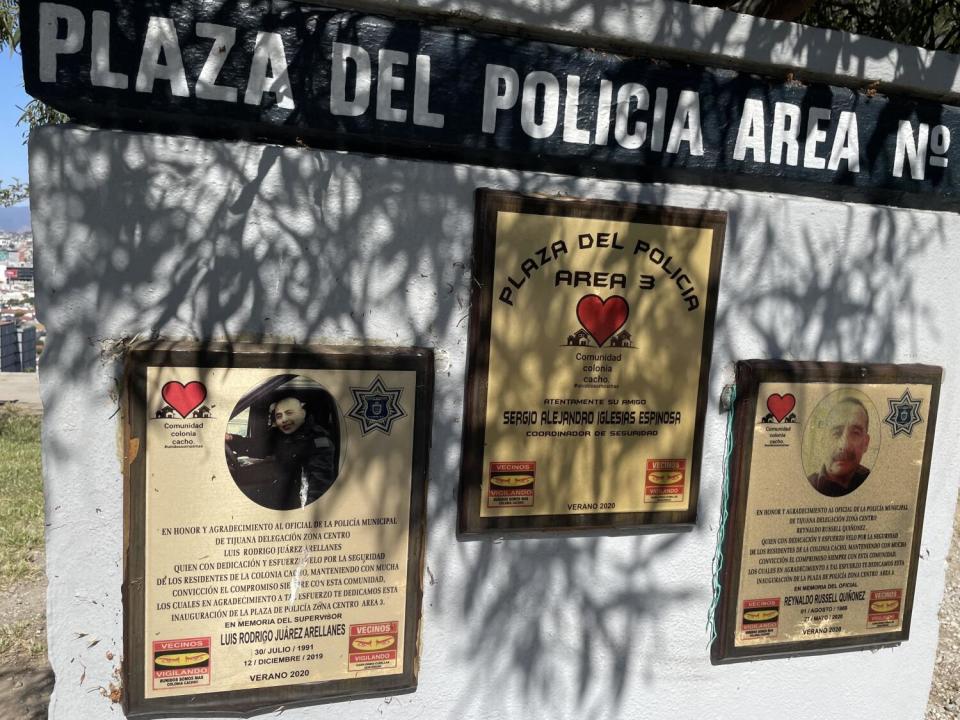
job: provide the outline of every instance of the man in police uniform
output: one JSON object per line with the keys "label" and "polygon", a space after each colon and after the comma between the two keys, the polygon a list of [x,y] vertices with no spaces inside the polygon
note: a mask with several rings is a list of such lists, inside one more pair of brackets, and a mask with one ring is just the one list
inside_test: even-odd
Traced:
{"label": "man in police uniform", "polygon": [[818,429],[816,450],[822,459],[821,469],[807,477],[808,481],[821,494],[833,497],[844,496],[856,490],[868,477],[870,470],[859,463],[870,444],[869,425],[869,416],[863,402],[853,397],[847,396],[841,398],[830,411],[824,424]]}
{"label": "man in police uniform", "polygon": [[304,403],[296,396],[288,396],[277,401],[271,409],[272,425],[277,432],[273,439],[274,457],[287,488],[288,495],[285,507],[289,509],[305,506],[323,495],[334,484],[336,473],[333,443],[327,431],[310,416]]}

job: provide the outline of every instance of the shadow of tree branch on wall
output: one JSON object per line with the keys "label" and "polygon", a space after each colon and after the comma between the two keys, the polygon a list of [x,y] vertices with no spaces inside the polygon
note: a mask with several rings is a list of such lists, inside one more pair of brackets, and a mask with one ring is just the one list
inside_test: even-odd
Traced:
{"label": "shadow of tree branch on wall", "polygon": [[[721,472],[722,421],[715,416],[716,395],[740,357],[875,361],[920,357],[921,338],[938,337],[930,290],[921,271],[946,243],[949,225],[940,214],[685,186],[642,185],[250,144],[233,144],[66,127],[39,131],[30,143],[39,315],[50,333],[41,364],[45,382],[45,475],[56,502],[48,505],[53,611],[52,659],[61,680],[72,677],[71,612],[120,636],[120,537],[74,532],[84,521],[119,528],[121,487],[113,425],[120,362],[109,350],[114,342],[129,337],[418,345],[437,348],[426,563],[435,584],[426,584],[422,685],[443,683],[442,669],[452,663],[468,668],[480,687],[452,687],[450,717],[500,706],[514,692],[546,716],[609,714],[630,694],[670,683],[673,672],[692,683],[711,673],[704,632],[676,625],[689,616],[706,619]],[[716,325],[698,527],[688,535],[454,541],[467,333],[474,190],[481,187],[725,210],[729,219]],[[558,20],[591,17],[599,28],[607,3],[554,2],[535,12],[501,0],[490,6],[533,24],[547,11]],[[109,583],[94,573],[69,589],[56,587],[56,572],[80,561],[112,569]],[[808,53],[862,60],[855,38],[841,38],[835,45],[807,48]],[[760,24],[748,44],[773,44],[783,39]],[[720,47],[726,38],[718,25],[695,41]],[[679,4],[663,23],[689,23],[690,9]],[[90,655],[87,668],[108,677],[110,668]],[[103,700],[92,697],[82,700],[93,713]],[[641,15],[648,3],[639,2],[629,12]],[[872,244],[847,241],[868,233]]]}

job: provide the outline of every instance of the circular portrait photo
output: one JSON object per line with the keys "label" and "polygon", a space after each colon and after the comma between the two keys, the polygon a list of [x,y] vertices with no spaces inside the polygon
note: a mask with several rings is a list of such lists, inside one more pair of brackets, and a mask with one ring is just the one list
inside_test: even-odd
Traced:
{"label": "circular portrait photo", "polygon": [[330,489],[337,480],[341,450],[339,410],[333,397],[324,387],[300,375],[285,374],[271,377],[250,390],[239,400],[231,415],[225,440],[226,463],[237,486],[250,500],[266,508],[284,510],[303,508],[314,502]]}
{"label": "circular portrait photo", "polygon": [[879,424],[879,415],[871,400],[861,392],[853,389],[842,389],[831,393],[822,399],[814,410],[804,429],[802,444],[803,469],[809,483],[820,494],[831,497],[841,497],[853,492],[867,480],[879,450],[879,432],[875,441],[870,437]]}

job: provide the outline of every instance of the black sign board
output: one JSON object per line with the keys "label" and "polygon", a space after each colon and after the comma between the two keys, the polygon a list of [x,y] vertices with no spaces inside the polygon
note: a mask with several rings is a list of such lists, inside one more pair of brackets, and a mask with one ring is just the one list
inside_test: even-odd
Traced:
{"label": "black sign board", "polygon": [[483,33],[457,27],[292,2],[169,0],[135,2],[111,0],[22,1],[21,10],[23,59],[27,92],[78,119],[96,124],[234,138],[246,138],[594,176],[716,184],[923,207],[955,207],[960,185],[953,171],[951,138],[960,130],[960,109],[934,102],[890,98],[827,85],[808,85],[695,66],[680,66],[598,50]]}

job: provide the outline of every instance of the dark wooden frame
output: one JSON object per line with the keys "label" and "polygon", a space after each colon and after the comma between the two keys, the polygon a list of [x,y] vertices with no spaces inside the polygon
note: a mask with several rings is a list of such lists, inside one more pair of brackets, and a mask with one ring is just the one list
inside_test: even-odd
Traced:
{"label": "dark wooden frame", "polygon": [[[433,351],[423,348],[343,347],[184,342],[151,342],[137,345],[127,354],[122,405],[124,416],[124,574],[123,595],[124,625],[123,702],[127,717],[163,717],[201,714],[205,716],[243,716],[296,706],[414,692],[418,673],[426,508],[426,489],[433,403]],[[198,367],[275,368],[279,370],[314,369],[401,370],[416,371],[416,391],[411,403],[414,428],[403,659],[404,672],[396,675],[316,682],[285,686],[152,698],[144,698],[144,630],[146,435],[146,370],[148,366]]]}
{"label": "dark wooden frame", "polygon": [[[789,657],[896,645],[908,639],[909,635],[918,561],[942,373],[942,368],[923,365],[864,364],[806,361],[749,360],[737,362],[733,449],[730,468],[731,488],[721,571],[721,595],[714,618],[718,634],[711,648],[711,662],[721,664],[770,657]],[[901,631],[863,636],[775,643],[743,647],[735,647],[738,615],[736,604],[740,578],[747,500],[749,491],[754,425],[760,384],[773,382],[875,384],[932,384],[930,406],[926,411],[926,434],[918,491],[908,577],[904,597]]]}
{"label": "dark wooden frame", "polygon": [[[458,539],[468,539],[486,534],[540,534],[551,531],[586,534],[605,531],[663,532],[689,531],[696,522],[704,417],[706,410],[713,335],[727,213],[719,211],[640,205],[602,200],[527,196],[512,192],[478,189],[476,193],[475,227],[472,259],[473,281],[472,285],[461,469],[458,502]],[[689,508],[683,511],[627,512],[495,517],[480,517],[483,450],[485,442],[485,421],[488,381],[497,213],[502,211],[531,214],[670,225],[713,229],[713,234],[701,351],[702,356],[692,454]]]}

